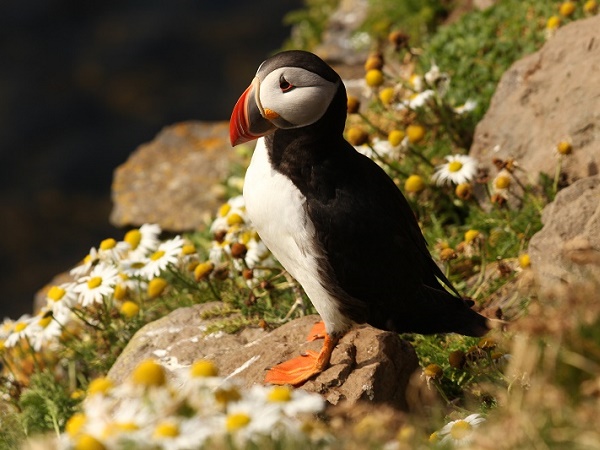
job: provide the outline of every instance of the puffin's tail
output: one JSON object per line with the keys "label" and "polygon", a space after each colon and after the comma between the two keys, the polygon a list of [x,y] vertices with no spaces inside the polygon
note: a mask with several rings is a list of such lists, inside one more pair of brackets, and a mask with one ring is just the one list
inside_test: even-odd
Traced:
{"label": "puffin's tail", "polygon": [[488,319],[471,309],[472,304],[453,295],[442,289],[438,289],[423,285],[415,303],[413,307],[413,314],[410,314],[410,323],[404,323],[403,317],[396,321],[397,329],[424,334],[429,334],[455,332],[463,335],[480,337],[486,334],[490,329]]}

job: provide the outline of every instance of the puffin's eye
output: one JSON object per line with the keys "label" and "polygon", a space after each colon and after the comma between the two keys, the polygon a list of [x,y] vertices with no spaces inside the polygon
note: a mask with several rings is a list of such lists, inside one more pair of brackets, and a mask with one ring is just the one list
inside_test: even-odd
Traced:
{"label": "puffin's eye", "polygon": [[282,92],[286,92],[289,91],[295,87],[284,78],[282,76],[280,79],[280,88]]}

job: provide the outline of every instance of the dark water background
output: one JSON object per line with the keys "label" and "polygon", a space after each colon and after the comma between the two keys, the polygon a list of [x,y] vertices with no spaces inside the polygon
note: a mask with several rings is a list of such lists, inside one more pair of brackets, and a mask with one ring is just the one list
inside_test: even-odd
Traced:
{"label": "dark water background", "polygon": [[108,224],[112,172],[139,144],[151,140],[162,127],[183,120],[228,120],[232,106],[262,60],[280,47],[290,31],[281,22],[287,12],[301,7],[302,0],[173,0],[106,0],[98,3],[81,0],[2,0],[0,4],[0,316],[15,317],[31,310],[33,294],[55,275],[73,265],[103,238],[122,235]]}

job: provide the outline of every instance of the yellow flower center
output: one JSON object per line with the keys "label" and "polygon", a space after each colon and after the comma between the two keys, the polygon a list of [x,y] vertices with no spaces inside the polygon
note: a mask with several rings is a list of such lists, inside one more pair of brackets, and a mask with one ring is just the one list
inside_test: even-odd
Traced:
{"label": "yellow flower center", "polygon": [[89,254],[84,257],[83,262],[86,264],[90,263],[92,260],[92,256]]}
{"label": "yellow flower center", "polygon": [[14,328],[14,332],[18,333],[26,329],[28,325],[27,323],[23,322],[19,322],[15,324]]}
{"label": "yellow flower center", "polygon": [[574,12],[576,8],[575,2],[571,1],[567,1],[565,2],[564,2],[560,5],[559,10],[560,14],[564,16],[571,16]]}
{"label": "yellow flower center", "polygon": [[77,435],[87,420],[86,416],[82,413],[76,413],[68,419],[65,426],[65,430],[69,436],[73,437]]}
{"label": "yellow flower center", "polygon": [[556,16],[551,16],[548,20],[546,26],[547,29],[552,30],[553,30],[559,27],[561,23],[561,21],[560,17]]}
{"label": "yellow flower center", "polygon": [[251,420],[250,416],[244,413],[234,413],[236,414],[231,414],[227,417],[226,422],[226,427],[227,431],[235,431],[239,429],[243,428],[249,424]]}
{"label": "yellow flower center", "polygon": [[38,323],[42,328],[46,328],[50,323],[52,320],[52,316],[51,314],[49,315],[41,318],[38,322]]}
{"label": "yellow flower center", "polygon": [[218,214],[220,217],[224,217],[229,213],[231,209],[231,205],[227,203],[226,203],[222,205],[221,206],[219,209]]}
{"label": "yellow flower center", "polygon": [[194,363],[191,368],[190,371],[192,377],[214,377],[218,375],[218,369],[215,364],[211,361],[207,360],[199,360]]}
{"label": "yellow flower center", "polygon": [[54,301],[58,301],[62,299],[64,296],[66,292],[65,290],[57,286],[52,286],[49,290],[47,294],[47,297]]}
{"label": "yellow flower center", "polygon": [[269,393],[267,397],[268,401],[273,402],[287,402],[291,400],[292,396],[291,391],[288,387],[284,386],[275,386]]}
{"label": "yellow flower center", "polygon": [[429,365],[423,369],[423,374],[428,378],[437,378],[441,376],[443,372],[442,368],[439,365],[435,364],[431,364]]}
{"label": "yellow flower center", "polygon": [[465,438],[471,431],[473,427],[468,421],[460,420],[453,424],[450,430],[450,435],[456,440],[461,440]]}
{"label": "yellow flower center", "polygon": [[471,242],[479,236],[479,231],[471,229],[466,232],[465,233],[464,238],[465,242],[469,243]]}
{"label": "yellow flower center", "polygon": [[158,425],[157,426],[154,431],[154,437],[169,438],[177,437],[180,433],[178,425],[173,423],[165,422]]}
{"label": "yellow flower center", "polygon": [[75,446],[75,450],[105,450],[106,448],[102,443],[92,436],[85,434],[80,437],[77,441]]}
{"label": "yellow flower center", "polygon": [[88,279],[87,285],[89,289],[94,289],[101,285],[102,281],[102,277],[96,276],[97,277],[92,277],[89,281]]}
{"label": "yellow flower center", "polygon": [[370,69],[372,70],[368,70],[365,76],[365,80],[368,86],[372,87],[376,87],[382,85],[384,81],[384,77],[382,71],[381,71],[377,69]]}
{"label": "yellow flower center", "polygon": [[194,245],[192,244],[185,244],[182,248],[182,254],[185,255],[191,255],[195,253],[196,253],[196,249]]}
{"label": "yellow flower center", "polygon": [[156,298],[161,295],[164,291],[168,283],[165,279],[158,277],[151,280],[148,285],[147,291],[149,298]]}
{"label": "yellow flower center", "polygon": [[405,136],[405,132],[401,130],[392,130],[388,135],[388,141],[391,145],[395,147],[399,145],[401,143]]}
{"label": "yellow flower center", "polygon": [[511,182],[510,177],[505,175],[501,175],[497,177],[495,181],[495,185],[497,189],[506,189],[510,186]]}
{"label": "yellow flower center", "polygon": [[132,379],[134,383],[144,386],[160,386],[164,385],[166,381],[166,377],[164,369],[161,365],[152,360],[144,360],[135,369],[132,374]]}
{"label": "yellow flower center", "polygon": [[242,217],[239,214],[235,213],[231,213],[227,218],[227,223],[229,226],[236,225],[244,223],[244,221]]}
{"label": "yellow flower center", "polygon": [[105,377],[101,377],[93,380],[90,383],[87,390],[88,395],[103,394],[107,393],[113,386],[113,382],[109,378]]}
{"label": "yellow flower center", "polygon": [[381,90],[379,94],[379,98],[383,104],[387,105],[391,104],[392,100],[393,100],[395,92],[394,93],[394,88],[389,87]]}
{"label": "yellow flower center", "polygon": [[121,284],[117,284],[115,287],[114,294],[114,298],[118,300],[122,300],[126,297],[127,293],[127,289],[126,285]]}
{"label": "yellow flower center", "polygon": [[448,171],[454,173],[459,171],[462,169],[463,165],[460,161],[454,160],[455,161],[451,161],[448,165]]}
{"label": "yellow flower center", "polygon": [[151,255],[150,258],[152,261],[156,261],[163,257],[165,254],[165,252],[161,250],[158,250]]}
{"label": "yellow flower center", "polygon": [[116,245],[117,244],[116,240],[112,238],[109,238],[102,241],[99,246],[100,250],[108,250],[113,249]]}
{"label": "yellow flower center", "polygon": [[130,318],[134,317],[138,314],[140,309],[138,305],[135,303],[131,301],[128,301],[124,302],[120,309],[120,311],[125,317]]}
{"label": "yellow flower center", "polygon": [[130,245],[131,249],[135,250],[139,245],[141,241],[142,235],[140,231],[136,229],[128,231],[125,235],[124,240],[124,241]]}
{"label": "yellow flower center", "polygon": [[418,143],[424,139],[425,135],[425,128],[420,125],[409,125],[406,129],[406,134],[410,143]]}

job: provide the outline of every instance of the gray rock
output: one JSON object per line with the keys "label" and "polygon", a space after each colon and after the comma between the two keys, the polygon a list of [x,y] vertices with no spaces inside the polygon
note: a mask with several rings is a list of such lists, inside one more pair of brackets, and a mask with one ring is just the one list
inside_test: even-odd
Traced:
{"label": "gray rock", "polygon": [[560,28],[539,51],[518,61],[503,75],[484,118],[477,126],[470,154],[479,160],[482,166],[491,167],[493,157],[504,159],[513,157],[533,182],[537,182],[538,172],[554,175],[558,162],[556,147],[560,141],[567,140],[572,143],[573,153],[564,159],[562,169],[570,182],[599,173],[600,141],[600,76],[600,42],[598,35],[600,16],[576,21]]}
{"label": "gray rock", "polygon": [[532,267],[536,274],[537,280],[542,287],[549,288],[557,284],[576,283],[595,277],[600,281],[600,175],[580,180],[559,192],[554,201],[545,207],[542,214],[543,228],[531,238],[529,249]]}
{"label": "gray rock", "polygon": [[112,188],[113,208],[110,219],[113,224],[119,226],[139,226],[145,223],[156,223],[166,230],[176,232],[198,229],[205,225],[222,200],[222,192],[215,188],[229,175],[232,163],[241,160],[229,143],[229,122],[202,123],[198,122],[186,122],[170,126],[162,130],[152,142],[140,146],[115,172]]}
{"label": "gray rock", "polygon": [[[136,334],[109,372],[109,376],[118,382],[127,378],[139,361],[148,358],[156,359],[164,365],[172,379],[177,371],[186,370],[196,359],[211,359],[219,367],[220,375],[233,379],[246,388],[263,381],[267,369],[310,349],[319,351],[322,341],[305,342],[311,328],[320,318],[315,315],[296,319],[270,332],[257,328],[246,328],[236,335],[219,332],[207,334],[206,329],[220,322],[218,318],[202,319],[207,311],[220,307],[221,303],[214,302],[186,308],[181,308],[163,318],[145,326]],[[352,330],[343,337],[333,353],[330,367],[301,387],[306,390],[320,393],[332,404],[338,404],[344,400],[352,404],[365,400],[376,403],[385,403],[402,410],[408,409],[405,394],[411,376],[418,367],[417,357],[411,345],[399,338],[397,334],[383,331],[363,325]]]}

